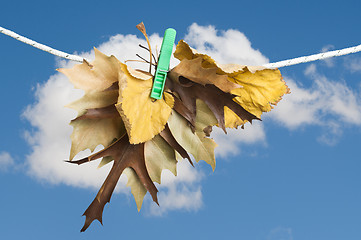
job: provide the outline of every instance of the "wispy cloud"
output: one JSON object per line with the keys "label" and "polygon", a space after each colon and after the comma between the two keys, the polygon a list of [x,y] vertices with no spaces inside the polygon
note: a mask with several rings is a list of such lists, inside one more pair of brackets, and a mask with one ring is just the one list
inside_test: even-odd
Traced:
{"label": "wispy cloud", "polygon": [[354,125],[361,126],[361,100],[360,93],[348,87],[346,83],[339,80],[335,81],[330,79],[318,71],[315,64],[311,64],[305,71],[305,76],[313,81],[312,86],[306,89],[292,79],[286,77],[285,80],[290,88],[292,93],[284,97],[284,100],[280,102],[276,108],[267,116],[273,119],[292,130],[303,128],[308,125],[314,125],[322,127],[324,131],[322,135],[318,137],[318,140],[329,145],[333,145],[337,143],[339,138],[342,134],[342,127]]}
{"label": "wispy cloud", "polygon": [[14,165],[14,161],[11,155],[7,152],[3,152],[5,151],[1,152],[0,153],[0,171],[6,171],[11,167]]}
{"label": "wispy cloud", "polygon": [[361,58],[359,57],[348,57],[345,62],[344,65],[347,68],[345,69],[349,69],[352,73],[357,72],[361,72]]}
{"label": "wispy cloud", "polygon": [[229,156],[240,154],[242,146],[250,144],[266,144],[266,136],[262,122],[257,121],[253,121],[252,125],[250,124],[246,124],[244,129],[227,129],[227,134],[224,133],[222,129],[218,128],[214,128],[214,132],[212,132],[212,136],[215,140],[218,145],[216,149],[216,156],[220,157],[225,158]]}
{"label": "wispy cloud", "polygon": [[271,230],[267,237],[267,240],[293,240],[292,230],[291,228],[283,227],[278,227]]}
{"label": "wispy cloud", "polygon": [[[328,67],[334,67],[335,63],[335,59],[333,58],[326,58],[328,59],[324,59],[323,61],[326,65]],[[322,54],[323,52],[327,52],[333,50],[334,50],[335,47],[333,47],[335,46],[330,44],[325,46],[321,49]]]}

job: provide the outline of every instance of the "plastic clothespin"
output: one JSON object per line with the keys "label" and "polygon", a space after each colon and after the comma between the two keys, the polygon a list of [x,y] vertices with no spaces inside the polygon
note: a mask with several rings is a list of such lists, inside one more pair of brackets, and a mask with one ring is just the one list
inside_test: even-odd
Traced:
{"label": "plastic clothespin", "polygon": [[168,28],[165,32],[161,48],[156,71],[154,78],[153,86],[152,89],[151,94],[150,96],[155,99],[161,99],[162,97],[163,92],[167,75],[169,69],[171,54],[172,56],[173,47],[176,35],[176,30],[172,28]]}

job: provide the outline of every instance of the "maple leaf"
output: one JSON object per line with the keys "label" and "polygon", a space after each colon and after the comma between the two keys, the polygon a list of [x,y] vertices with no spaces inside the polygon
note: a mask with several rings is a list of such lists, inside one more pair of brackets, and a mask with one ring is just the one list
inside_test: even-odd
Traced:
{"label": "maple leaf", "polygon": [[81,65],[76,65],[70,69],[58,69],[58,71],[64,73],[76,87],[85,91],[84,96],[78,100],[66,106],[79,112],[77,118],[71,121],[70,125],[74,128],[71,137],[72,142],[70,154],[70,159],[73,159],[76,154],[86,149],[93,151],[99,145],[108,146],[115,139],[123,135],[125,130],[123,122],[114,105],[117,101],[118,97],[118,82],[119,62],[114,56],[108,57],[95,49],[95,60],[91,63],[84,61]]}
{"label": "maple leaf", "polygon": [[119,61],[113,56],[109,57],[94,48],[95,60],[91,63],[86,62],[85,59],[82,64],[76,65],[71,69],[57,69],[66,75],[74,85],[77,88],[84,90],[85,92],[92,91],[99,91],[104,90],[110,87],[113,83],[118,81]]}

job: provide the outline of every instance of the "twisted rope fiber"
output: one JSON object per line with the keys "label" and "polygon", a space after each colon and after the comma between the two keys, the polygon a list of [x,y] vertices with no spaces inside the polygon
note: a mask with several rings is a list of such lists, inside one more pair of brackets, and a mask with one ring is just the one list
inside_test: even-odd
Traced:
{"label": "twisted rope fiber", "polygon": [[360,52],[361,50],[361,43],[360,45],[339,50],[330,51],[322,53],[310,55],[308,56],[299,57],[291,59],[281,61],[273,63],[264,64],[263,66],[267,68],[278,68],[287,66],[296,65],[302,63],[310,62],[313,61],[320,60],[333,57],[351,54],[352,53]]}
{"label": "twisted rope fiber", "polygon": [[34,47],[47,52],[54,55],[70,60],[79,62],[83,62],[83,58],[79,56],[70,54],[54,49],[43,44],[38,43],[32,40],[22,36],[12,31],[6,29],[0,26],[0,33],[2,33],[11,37],[15,39],[25,43]]}
{"label": "twisted rope fiber", "polygon": [[[351,54],[352,53],[361,52],[361,43],[360,45],[343,49],[331,51],[300,57],[295,58],[281,61],[273,63],[264,64],[263,67],[270,68],[279,68],[287,66],[295,65],[299,64],[333,57]],[[66,59],[78,62],[82,62],[87,59],[85,59],[79,56],[66,53],[49,47],[43,44],[38,43],[32,40],[22,36],[12,31],[6,29],[0,26],[0,32],[22,42],[49,53]]]}

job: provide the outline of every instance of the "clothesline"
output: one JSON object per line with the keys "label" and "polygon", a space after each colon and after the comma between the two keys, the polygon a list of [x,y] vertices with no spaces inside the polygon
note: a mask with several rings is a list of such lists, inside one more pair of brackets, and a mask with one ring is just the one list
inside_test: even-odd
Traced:
{"label": "clothesline", "polygon": [[[361,52],[361,43],[360,45],[352,47],[320,53],[307,56],[304,56],[286,60],[270,63],[262,65],[267,68],[279,68],[287,66],[295,65],[299,64],[333,57],[351,54],[352,53]],[[13,38],[17,40],[54,55],[70,60],[78,62],[82,62],[87,59],[79,56],[66,53],[55,49],[40,43],[36,42],[32,40],[0,26],[0,32]]]}

